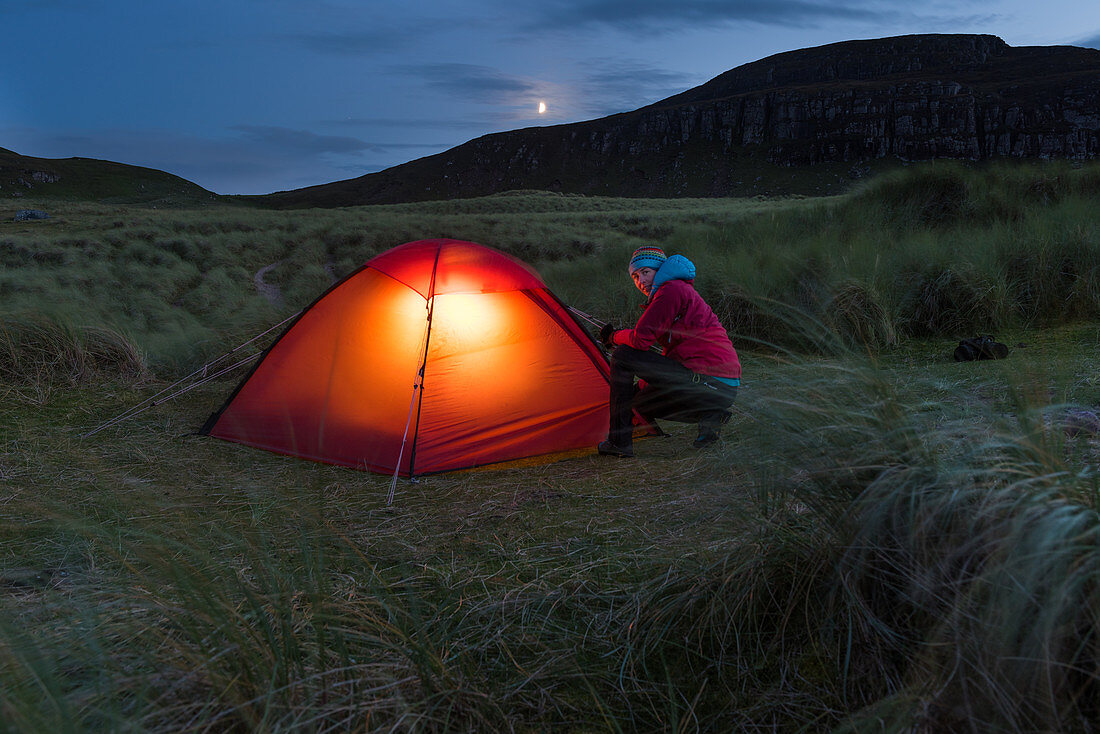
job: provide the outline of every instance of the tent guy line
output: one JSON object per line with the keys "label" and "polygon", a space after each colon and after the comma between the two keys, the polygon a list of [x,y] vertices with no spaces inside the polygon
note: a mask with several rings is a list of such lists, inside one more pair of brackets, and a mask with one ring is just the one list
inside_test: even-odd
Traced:
{"label": "tent guy line", "polygon": [[[103,430],[140,414],[148,409],[172,400],[193,389],[230,372],[256,359],[263,352],[257,352],[228,367],[221,368],[211,374],[211,369],[245,347],[297,318],[303,312],[299,311],[204,365],[191,373],[153,395],[93,429],[81,435],[82,439],[87,438]],[[196,377],[196,381],[161,398],[166,394]]]}

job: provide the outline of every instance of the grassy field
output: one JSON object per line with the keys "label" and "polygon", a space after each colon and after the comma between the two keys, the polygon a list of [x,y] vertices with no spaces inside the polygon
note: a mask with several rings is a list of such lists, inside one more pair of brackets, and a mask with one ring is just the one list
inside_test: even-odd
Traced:
{"label": "grassy field", "polygon": [[[57,216],[40,223],[1,222],[0,353],[0,731],[283,731],[1092,731],[1100,726],[1100,489],[1097,427],[1088,420],[1100,402],[1097,171],[1070,167],[967,169],[940,165],[881,180],[852,195],[830,199],[626,201],[527,193],[458,202],[289,213],[242,209],[170,210],[40,202]],[[714,450],[690,449],[691,426],[666,424],[672,436],[641,441],[634,462],[583,456],[403,481],[387,506],[388,478],[305,462],[193,435],[236,383],[230,374],[92,435],[86,434],[226,349],[291,315],[341,275],[392,244],[432,236],[455,236],[502,248],[532,263],[567,304],[625,323],[637,310],[622,264],[633,246],[655,241],[698,262],[701,288],[729,325],[746,369],[735,418]],[[955,364],[950,351],[977,328],[993,331],[1012,350],[1005,360]],[[266,280],[280,289],[274,301],[256,290],[255,271],[275,263]]]}

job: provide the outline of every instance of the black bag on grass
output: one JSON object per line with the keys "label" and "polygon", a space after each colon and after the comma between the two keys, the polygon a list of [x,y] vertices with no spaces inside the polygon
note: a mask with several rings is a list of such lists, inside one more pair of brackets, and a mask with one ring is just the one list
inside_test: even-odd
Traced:
{"label": "black bag on grass", "polygon": [[1005,358],[1009,351],[1005,344],[997,342],[990,336],[978,336],[960,341],[954,352],[954,360],[959,362],[966,361],[997,359]]}

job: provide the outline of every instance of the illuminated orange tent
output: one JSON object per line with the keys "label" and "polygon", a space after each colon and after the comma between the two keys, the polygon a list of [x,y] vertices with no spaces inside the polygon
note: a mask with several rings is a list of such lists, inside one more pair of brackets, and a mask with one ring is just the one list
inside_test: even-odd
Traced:
{"label": "illuminated orange tent", "polygon": [[322,295],[279,337],[202,432],[216,437],[285,454],[350,467],[409,476],[457,469],[597,445],[606,435],[608,421],[609,367],[600,349],[529,266],[501,252],[469,242],[441,239],[407,243],[377,256]]}

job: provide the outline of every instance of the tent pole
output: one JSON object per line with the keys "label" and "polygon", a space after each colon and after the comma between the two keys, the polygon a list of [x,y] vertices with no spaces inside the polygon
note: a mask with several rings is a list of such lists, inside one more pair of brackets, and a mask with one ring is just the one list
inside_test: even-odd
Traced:
{"label": "tent pole", "polygon": [[590,324],[598,328],[602,328],[606,323],[576,308],[567,305],[566,308],[582,319],[586,321]]}
{"label": "tent pole", "polygon": [[[571,306],[566,305],[566,308],[580,318],[586,321],[590,324],[601,329],[609,323],[600,320],[582,311]],[[655,344],[650,347],[650,350],[658,353],[664,353],[662,348],[659,344]]]}
{"label": "tent pole", "polygon": [[412,415],[419,391],[423,383],[424,369],[424,364],[422,362],[414,383],[407,420],[397,461],[394,474],[389,489],[386,502],[387,506],[391,505],[393,501],[398,477],[411,422]]}
{"label": "tent pole", "polygon": [[[437,248],[425,306],[427,312],[426,317],[424,336],[424,346],[421,362],[413,388],[407,420],[397,461],[387,498],[387,506],[392,503],[399,474],[414,409],[417,404],[417,399],[422,392],[429,345],[434,307],[435,285],[440,253],[440,249]],[[410,479],[413,473],[413,463],[415,455],[415,444],[410,461]]]}

